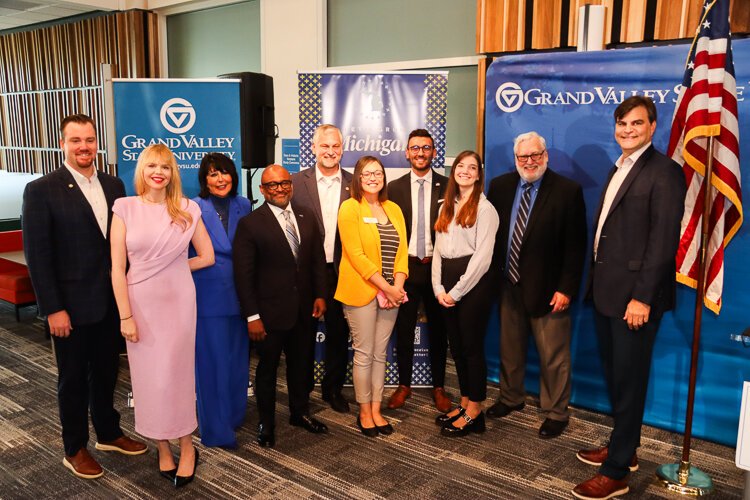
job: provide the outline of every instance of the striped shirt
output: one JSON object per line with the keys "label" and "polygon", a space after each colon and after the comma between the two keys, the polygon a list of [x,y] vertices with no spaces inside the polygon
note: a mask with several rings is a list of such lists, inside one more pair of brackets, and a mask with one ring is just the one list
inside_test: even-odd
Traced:
{"label": "striped shirt", "polygon": [[394,266],[395,258],[399,244],[399,236],[393,224],[390,221],[384,224],[378,224],[377,227],[379,232],[381,244],[381,258],[382,274],[388,283],[394,284]]}

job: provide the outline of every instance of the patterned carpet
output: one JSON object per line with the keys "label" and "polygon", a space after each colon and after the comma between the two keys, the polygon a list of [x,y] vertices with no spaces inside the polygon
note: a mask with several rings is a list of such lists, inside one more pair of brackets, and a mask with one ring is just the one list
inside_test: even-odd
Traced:
{"label": "patterned carpet", "polygon": [[[280,385],[276,449],[262,449],[254,443],[257,413],[251,400],[246,423],[239,436],[240,450],[232,451],[202,447],[195,438],[202,455],[195,482],[178,491],[157,474],[153,444],[146,455],[132,457],[95,451],[92,440],[89,449],[105,468],[105,476],[93,482],[76,478],[62,466],[62,447],[55,394],[56,372],[49,342],[44,339],[42,322],[34,318],[34,308],[24,309],[21,323],[16,323],[11,307],[0,303],[0,499],[91,498],[426,498],[471,500],[477,498],[571,498],[571,487],[594,474],[595,469],[574,459],[576,450],[604,443],[609,431],[609,417],[576,408],[569,428],[560,439],[542,440],[536,436],[541,420],[536,399],[528,398],[526,409],[498,421],[489,421],[486,434],[459,439],[441,438],[433,421],[436,414],[427,390],[417,390],[404,408],[386,414],[397,430],[392,436],[367,439],[356,430],[354,410],[350,415],[337,414],[321,401],[318,390],[313,395],[313,413],[330,427],[330,435],[316,436],[286,424],[289,413],[284,384]],[[631,476],[631,498],[677,498],[653,483],[656,466],[679,460],[682,436],[645,426],[639,454],[640,470]],[[734,449],[695,439],[690,460],[712,477],[716,490],[713,498],[741,498],[744,474],[734,466]],[[125,359],[115,398],[125,432],[133,436],[133,413],[126,406],[129,378]],[[451,364],[448,383],[455,395],[456,378]],[[497,396],[497,387],[489,387],[490,402]],[[348,399],[353,400],[351,389],[345,390]]]}

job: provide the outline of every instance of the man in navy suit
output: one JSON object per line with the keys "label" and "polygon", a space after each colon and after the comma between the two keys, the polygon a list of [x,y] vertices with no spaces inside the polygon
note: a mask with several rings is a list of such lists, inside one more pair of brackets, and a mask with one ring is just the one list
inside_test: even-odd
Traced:
{"label": "man in navy suit", "polygon": [[410,300],[400,306],[396,323],[397,339],[397,355],[399,378],[399,386],[390,397],[388,403],[388,409],[400,408],[411,395],[411,388],[415,334],[419,306],[422,302],[429,322],[429,350],[434,402],[439,412],[446,413],[451,410],[451,399],[444,389],[446,359],[447,355],[447,335],[440,306],[435,298],[431,281],[431,264],[435,235],[434,226],[448,181],[446,177],[433,170],[432,162],[436,154],[433,137],[426,129],[415,129],[409,134],[405,156],[411,167],[409,173],[389,183],[388,188],[389,198],[401,208],[406,224],[409,255],[409,276],[403,286]]}
{"label": "man in navy suit", "polygon": [[119,365],[119,324],[109,272],[111,267],[109,239],[112,206],[116,198],[125,196],[123,181],[96,170],[97,139],[94,123],[87,115],[75,114],[62,120],[60,145],[64,154],[64,166],[28,184],[23,195],[23,232],[26,257],[40,312],[46,316],[53,342],[58,371],[58,399],[65,456],[62,463],[78,477],[93,479],[103,475],[102,468],[87,451],[88,435],[88,407],[97,436],[96,449],[134,455],[147,452],[146,446],[123,435],[119,422],[120,416],[113,406],[113,396]]}
{"label": "man in navy suit", "polygon": [[496,266],[502,269],[499,277],[501,290],[500,311],[501,332],[500,337],[501,370],[499,399],[487,412],[487,416],[497,419],[525,406],[524,380],[528,339],[533,336],[540,358],[540,406],[545,418],[539,430],[540,438],[553,438],[560,435],[568,424],[569,414],[568,407],[571,391],[571,360],[570,347],[571,331],[570,302],[579,290],[586,252],[586,224],[584,200],[580,185],[548,168],[548,155],[545,139],[533,131],[519,135],[513,143],[517,170],[492,179],[487,197],[501,215],[494,258]]}
{"label": "man in navy suit", "polygon": [[656,109],[652,100],[641,96],[633,96],[623,101],[615,110],[615,138],[622,150],[622,154],[611,171],[593,223],[594,246],[589,278],[589,295],[593,298],[596,329],[601,359],[609,392],[614,422],[608,446],[578,451],[577,458],[586,463],[599,466],[599,474],[575,487],[572,494],[581,499],[601,499],[628,493],[627,475],[638,468],[636,450],[639,444],[654,342],[663,313],[675,307],[675,256],[679,241],[686,189],[684,174],[675,162],[654,149],[651,142],[656,126]]}
{"label": "man in navy suit", "polygon": [[[349,330],[348,325],[344,317],[342,304],[333,298],[338,279],[338,268],[341,258],[341,246],[337,224],[338,210],[341,203],[350,198],[349,188],[352,175],[341,168],[340,163],[342,154],[343,138],[340,130],[333,125],[323,124],[316,129],[312,142],[312,151],[316,158],[316,166],[293,174],[292,179],[294,187],[294,206],[306,208],[313,212],[325,250],[327,290],[326,300],[327,310],[324,318],[326,330],[325,347],[325,371],[321,386],[322,397],[335,411],[345,413],[349,411],[349,404],[341,393],[347,371]],[[316,332],[318,325],[313,325]]]}
{"label": "man in navy suit", "polygon": [[270,165],[262,172],[260,189],[266,201],[262,206],[240,220],[234,241],[233,256],[235,283],[243,317],[247,318],[248,335],[255,344],[260,358],[256,372],[256,397],[260,420],[257,441],[262,446],[273,447],[275,443],[275,412],[277,371],[282,351],[286,354],[287,381],[291,425],[302,427],[313,433],[327,433],[327,426],[310,415],[309,411],[314,343],[315,339],[312,324],[326,312],[325,258],[322,241],[314,215],[311,211],[291,204],[293,188],[289,172],[280,165]]}

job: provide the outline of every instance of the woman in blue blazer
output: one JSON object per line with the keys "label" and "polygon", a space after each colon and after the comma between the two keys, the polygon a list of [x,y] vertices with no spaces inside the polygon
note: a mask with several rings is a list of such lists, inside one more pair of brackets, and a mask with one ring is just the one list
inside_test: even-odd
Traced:
{"label": "woman in blue blazer", "polygon": [[199,171],[200,194],[194,201],[201,207],[203,221],[213,244],[215,255],[215,265],[193,273],[197,297],[196,374],[197,406],[201,438],[203,445],[237,448],[235,432],[243,423],[246,409],[249,371],[249,340],[245,321],[240,315],[239,301],[235,290],[232,261],[232,243],[239,220],[252,210],[249,200],[236,194],[239,182],[236,169],[232,161],[224,154],[210,153],[203,158]]}

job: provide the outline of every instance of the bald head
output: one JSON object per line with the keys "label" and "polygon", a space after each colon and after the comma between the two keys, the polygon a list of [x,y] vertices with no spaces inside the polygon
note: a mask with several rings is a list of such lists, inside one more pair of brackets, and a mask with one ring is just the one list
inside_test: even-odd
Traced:
{"label": "bald head", "polygon": [[293,195],[293,188],[289,172],[281,165],[273,164],[266,167],[262,172],[260,189],[266,201],[275,206],[282,208],[286,208]]}

